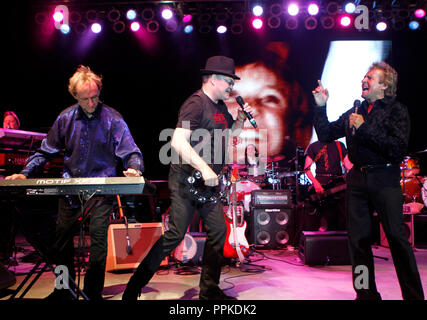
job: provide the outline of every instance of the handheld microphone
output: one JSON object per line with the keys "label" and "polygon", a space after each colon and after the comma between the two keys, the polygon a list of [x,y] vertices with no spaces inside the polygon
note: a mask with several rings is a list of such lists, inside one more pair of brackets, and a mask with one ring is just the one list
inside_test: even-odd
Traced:
{"label": "handheld microphone", "polygon": [[257,124],[255,120],[251,114],[243,109],[245,104],[243,98],[241,96],[237,96],[236,98],[236,102],[239,104],[247,118],[254,128],[257,128]]}
{"label": "handheld microphone", "polygon": [[[360,105],[361,101],[360,103],[360,100],[356,99],[354,102],[353,107],[354,105],[354,113],[358,113],[358,109]],[[352,133],[351,133],[353,137],[355,135],[356,129],[354,125],[352,128]]]}

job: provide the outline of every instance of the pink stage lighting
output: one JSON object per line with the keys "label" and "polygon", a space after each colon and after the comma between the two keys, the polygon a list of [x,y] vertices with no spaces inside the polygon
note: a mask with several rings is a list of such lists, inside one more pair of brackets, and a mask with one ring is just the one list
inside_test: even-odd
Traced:
{"label": "pink stage lighting", "polygon": [[186,14],[183,18],[183,22],[185,23],[189,23],[192,19],[192,15],[190,14]]}
{"label": "pink stage lighting", "polygon": [[64,18],[64,16],[62,12],[58,11],[54,13],[53,16],[54,21],[59,22],[61,22]]}
{"label": "pink stage lighting", "polygon": [[309,4],[309,5],[307,10],[309,14],[313,16],[318,14],[319,12],[319,6],[316,4],[313,3]]}
{"label": "pink stage lighting", "polygon": [[132,22],[130,26],[130,29],[134,32],[138,31],[139,30],[141,26],[140,23],[135,21],[136,22]]}
{"label": "pink stage lighting", "polygon": [[299,8],[297,4],[293,3],[288,6],[288,14],[292,16],[296,16],[299,12]]}
{"label": "pink stage lighting", "polygon": [[340,21],[341,26],[346,27],[350,26],[351,22],[351,20],[349,16],[342,16],[339,21]]}
{"label": "pink stage lighting", "polygon": [[420,8],[421,9],[416,9],[414,13],[415,17],[420,18],[424,18],[426,13],[425,14],[425,10]]}
{"label": "pink stage lighting", "polygon": [[258,30],[262,28],[263,26],[263,21],[261,19],[257,18],[255,19],[253,19],[252,24],[253,27]]}

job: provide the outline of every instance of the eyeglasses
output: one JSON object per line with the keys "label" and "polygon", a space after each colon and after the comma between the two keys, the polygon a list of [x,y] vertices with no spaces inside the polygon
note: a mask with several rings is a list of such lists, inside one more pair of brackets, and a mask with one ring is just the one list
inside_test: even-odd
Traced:
{"label": "eyeglasses", "polygon": [[221,79],[222,80],[223,80],[228,83],[229,86],[234,86],[235,82],[232,78],[221,75],[217,75],[217,78]]}

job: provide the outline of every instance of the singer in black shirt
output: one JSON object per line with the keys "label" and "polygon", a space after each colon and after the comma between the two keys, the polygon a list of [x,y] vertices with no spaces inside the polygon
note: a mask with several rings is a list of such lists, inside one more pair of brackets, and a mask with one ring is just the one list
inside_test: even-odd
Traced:
{"label": "singer in black shirt", "polygon": [[[223,56],[214,56],[207,60],[205,68],[201,70],[202,78],[202,87],[188,98],[180,108],[177,124],[171,141],[172,151],[177,153],[179,157],[179,163],[171,163],[169,175],[169,186],[171,202],[169,213],[168,229],[153,246],[150,251],[140,264],[128,283],[122,299],[128,301],[133,301],[137,300],[142,288],[148,283],[159,267],[162,260],[172,252],[183,239],[196,210],[201,218],[207,235],[204,247],[200,282],[199,300],[235,300],[236,298],[225,294],[219,287],[225,238],[227,229],[221,202],[201,202],[193,197],[186,182],[194,170],[198,170],[201,174],[205,185],[209,187],[215,187],[219,185],[218,175],[226,163],[225,154],[228,147],[227,143],[215,144],[217,134],[226,132],[230,130],[236,133],[242,129],[246,118],[244,111],[251,113],[253,108],[246,103],[238,113],[235,121],[229,112],[223,100],[229,99],[235,81],[240,79],[235,73],[234,59]],[[207,148],[199,148],[202,144]],[[204,153],[205,149],[210,152]]]}
{"label": "singer in black shirt", "polygon": [[357,299],[382,299],[377,289],[375,281],[373,253],[371,247],[373,231],[373,211],[377,212],[388,240],[395,267],[402,293],[403,299],[424,299],[424,294],[415,258],[404,228],[403,213],[403,198],[400,182],[400,165],[406,152],[409,138],[410,123],[407,108],[396,100],[397,72],[383,61],[372,65],[362,81],[362,96],[365,100],[361,104],[356,113],[355,106],[347,111],[337,121],[329,122],[326,113],[326,103],[329,96],[328,90],[324,88],[319,79],[319,85],[313,92],[316,105],[314,120],[314,124],[319,140],[327,142],[345,136],[350,160],[354,165],[347,177],[347,200],[349,239],[352,264],[353,286],[357,294]]}

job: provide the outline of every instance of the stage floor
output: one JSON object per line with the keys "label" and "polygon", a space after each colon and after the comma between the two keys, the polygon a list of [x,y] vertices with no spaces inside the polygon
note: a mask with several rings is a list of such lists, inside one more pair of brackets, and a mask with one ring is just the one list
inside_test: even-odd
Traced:
{"label": "stage floor", "polygon": [[[229,295],[236,297],[240,300],[353,300],[355,296],[352,285],[350,265],[312,266],[304,265],[298,256],[297,251],[290,248],[282,250],[267,250],[257,251],[249,257],[250,264],[245,263],[239,267],[232,265],[227,265],[223,267],[220,286]],[[170,260],[169,265],[161,269],[144,289],[140,300],[198,300],[199,267],[183,268]],[[384,247],[373,247],[375,259],[377,286],[384,300],[402,300],[400,289],[389,249]],[[105,300],[121,300],[122,294],[132,273],[128,272],[107,272],[103,294]],[[31,251],[31,247],[25,242],[18,243],[22,250],[17,254],[18,266],[8,268],[15,273],[17,281],[15,285],[3,291],[0,300],[8,300],[11,291],[17,287],[32,268],[34,264],[21,262],[20,259]],[[43,299],[53,290],[55,283],[55,275],[49,271],[42,274],[23,299]],[[427,290],[427,249],[415,248],[415,254],[424,289]]]}

